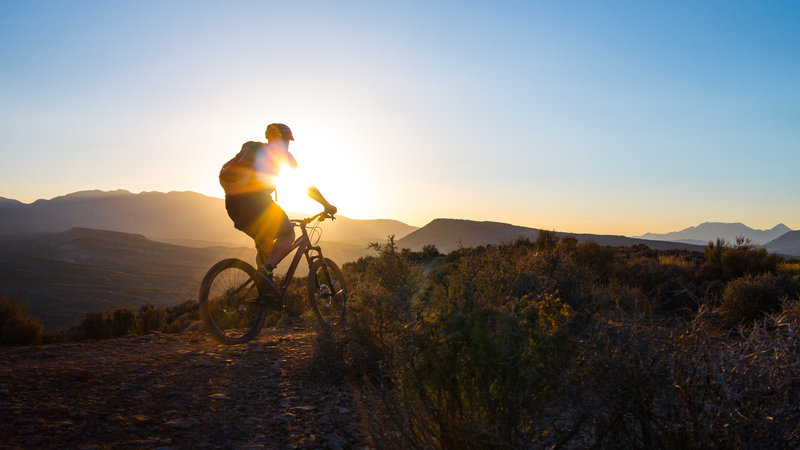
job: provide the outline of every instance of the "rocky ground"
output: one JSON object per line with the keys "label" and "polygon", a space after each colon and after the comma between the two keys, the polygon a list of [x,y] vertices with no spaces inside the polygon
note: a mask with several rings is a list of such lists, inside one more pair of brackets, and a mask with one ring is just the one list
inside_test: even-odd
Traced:
{"label": "rocky ground", "polygon": [[[0,448],[362,448],[370,445],[361,425],[364,421],[342,369],[335,362],[335,352],[342,344],[329,340],[323,345],[306,321],[299,320],[293,324],[267,329],[253,342],[237,346],[222,346],[201,331],[174,335],[158,334],[101,341],[0,349]],[[328,354],[320,358],[322,346]]]}

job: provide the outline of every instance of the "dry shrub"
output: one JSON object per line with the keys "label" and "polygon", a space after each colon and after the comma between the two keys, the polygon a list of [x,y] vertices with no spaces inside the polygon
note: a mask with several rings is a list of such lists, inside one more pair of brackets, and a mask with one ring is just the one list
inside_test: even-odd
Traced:
{"label": "dry shrub", "polygon": [[167,311],[163,308],[157,308],[152,305],[143,305],[139,311],[137,321],[137,329],[140,334],[145,334],[154,331],[160,332],[164,330],[167,322]]}
{"label": "dry shrub", "polygon": [[781,299],[781,317],[784,322],[798,326],[800,326],[800,295],[793,297],[788,295]]}
{"label": "dry shrub", "polygon": [[650,314],[657,306],[656,302],[652,301],[638,286],[631,286],[614,281],[607,284],[594,284],[592,294],[595,308],[592,312],[610,311],[638,314]]}
{"label": "dry shrub", "polygon": [[286,313],[291,317],[297,317],[302,315],[307,309],[307,294],[306,285],[307,277],[296,278],[291,281],[286,292],[286,305],[287,303]]}
{"label": "dry shrub", "polygon": [[594,242],[587,242],[576,245],[574,252],[574,258],[576,263],[589,269],[603,281],[608,281],[616,271],[617,256],[613,248],[602,246]]}
{"label": "dry shrub", "polygon": [[780,299],[788,295],[793,295],[800,291],[800,284],[797,280],[770,274],[764,274],[759,276],[745,276],[729,282],[723,294],[719,312],[724,321],[730,326],[735,326],[752,322],[764,314],[777,311],[780,307]]}
{"label": "dry shrub", "polygon": [[115,310],[111,316],[111,321],[112,337],[121,337],[132,334],[137,334],[137,318],[136,313],[132,308],[123,307]]}
{"label": "dry shrub", "polygon": [[[109,312],[89,312],[77,327],[73,327],[68,334],[69,340],[74,341],[89,339],[110,339],[135,334],[139,335],[154,332],[177,333],[188,329],[199,320],[197,301],[189,300],[178,305],[166,308],[149,305],[142,306],[138,312],[125,307]],[[59,340],[57,336],[52,339]]]}
{"label": "dry shrub", "polygon": [[680,255],[670,254],[664,253],[658,255],[658,262],[665,266],[677,268],[684,271],[692,272],[696,269],[696,265],[694,261],[684,256]]}
{"label": "dry shrub", "polygon": [[778,273],[784,276],[789,277],[800,277],[800,262],[796,259],[789,261],[785,261],[778,265]]}
{"label": "dry shrub", "polygon": [[71,340],[96,339],[108,339],[113,337],[110,320],[108,319],[107,314],[100,312],[88,312],[79,326],[71,332],[70,336]]}
{"label": "dry shrub", "polygon": [[725,282],[748,275],[754,276],[769,273],[776,274],[779,264],[784,260],[780,256],[768,253],[765,248],[757,248],[745,239],[738,239],[734,245],[730,245],[723,239],[717,239],[716,243],[710,242],[704,250],[706,262],[700,269],[700,277],[706,280],[716,279]]}
{"label": "dry shrub", "polygon": [[199,306],[196,300],[188,300],[178,305],[166,308],[167,316],[167,322],[164,331],[168,333],[177,333],[186,330],[195,323],[199,321]]}
{"label": "dry shrub", "polygon": [[634,325],[607,325],[597,322],[591,327],[592,341],[588,341],[578,358],[578,385],[574,387],[566,413],[560,426],[573,432],[562,441],[567,447],[634,448],[796,448],[800,442],[800,386],[795,381],[800,374],[800,356],[798,352],[798,327],[767,319],[746,333],[723,340],[698,331],[693,324],[679,332],[658,335],[656,328]]}
{"label": "dry shrub", "polygon": [[27,306],[16,300],[3,296],[0,299],[0,345],[29,345],[38,344],[42,343],[43,329],[42,323],[27,314]]}

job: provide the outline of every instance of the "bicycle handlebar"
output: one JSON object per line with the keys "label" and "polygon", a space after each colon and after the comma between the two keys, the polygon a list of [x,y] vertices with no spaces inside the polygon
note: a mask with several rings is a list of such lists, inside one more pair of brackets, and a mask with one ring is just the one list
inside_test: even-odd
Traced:
{"label": "bicycle handlebar", "polygon": [[290,221],[298,225],[303,224],[301,225],[306,225],[316,220],[318,220],[321,222],[328,218],[335,221],[335,216],[333,213],[329,213],[325,211],[323,211],[309,218],[299,219],[291,219]]}

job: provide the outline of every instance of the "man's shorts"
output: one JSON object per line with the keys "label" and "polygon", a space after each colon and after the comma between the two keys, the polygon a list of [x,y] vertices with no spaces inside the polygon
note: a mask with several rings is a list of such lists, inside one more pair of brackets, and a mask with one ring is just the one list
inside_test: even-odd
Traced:
{"label": "man's shorts", "polygon": [[236,228],[246,233],[257,242],[263,242],[268,239],[273,240],[279,236],[293,231],[293,227],[286,214],[280,206],[273,202],[268,191],[260,191],[255,193],[226,196],[225,201],[226,209]]}

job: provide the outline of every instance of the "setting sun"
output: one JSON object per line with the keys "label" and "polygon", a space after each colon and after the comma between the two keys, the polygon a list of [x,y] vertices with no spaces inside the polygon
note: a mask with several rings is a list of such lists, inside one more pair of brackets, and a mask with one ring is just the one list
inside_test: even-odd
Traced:
{"label": "setting sun", "polygon": [[277,202],[281,205],[283,209],[289,213],[300,212],[300,213],[313,214],[320,211],[320,206],[307,195],[307,189],[312,185],[303,168],[299,167],[293,170],[289,165],[281,165],[280,174],[277,180],[277,185],[275,194]]}

